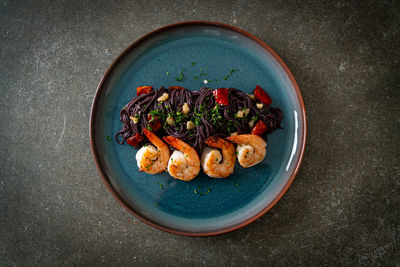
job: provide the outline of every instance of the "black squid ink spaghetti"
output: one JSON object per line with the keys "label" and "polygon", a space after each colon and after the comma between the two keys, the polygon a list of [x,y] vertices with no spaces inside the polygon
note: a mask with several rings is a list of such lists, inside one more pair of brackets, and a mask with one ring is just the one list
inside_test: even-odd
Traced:
{"label": "black squid ink spaghetti", "polygon": [[191,91],[185,88],[177,86],[155,90],[150,86],[142,86],[137,88],[137,95],[123,107],[120,113],[120,119],[123,124],[121,130],[115,134],[116,141],[120,144],[128,143],[136,148],[140,148],[149,143],[143,132],[144,128],[154,133],[161,138],[165,136],[172,136],[178,138],[191,146],[200,154],[206,146],[205,140],[211,136],[215,136],[223,138],[243,134],[252,134],[260,136],[266,141],[268,134],[281,127],[283,115],[280,109],[271,107],[272,100],[260,86],[256,87],[251,95],[234,88],[224,88],[212,89],[204,87],[197,91]]}

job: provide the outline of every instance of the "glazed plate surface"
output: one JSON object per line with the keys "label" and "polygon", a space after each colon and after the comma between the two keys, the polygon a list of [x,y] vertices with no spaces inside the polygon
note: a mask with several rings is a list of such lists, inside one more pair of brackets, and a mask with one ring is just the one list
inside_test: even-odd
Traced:
{"label": "glazed plate surface", "polygon": [[[178,234],[193,235],[213,235],[233,230],[248,224],[269,210],[281,197],[290,185],[299,168],[305,145],[306,126],[303,100],[296,83],[286,66],[270,48],[258,39],[246,32],[228,25],[209,22],[187,22],[167,26],[151,32],[135,42],[118,57],[106,72],[99,86],[93,102],[90,126],[91,145],[97,167],[107,187],[126,209],[147,223],[160,229]],[[149,84],[155,88],[173,86],[180,86],[193,90],[199,90],[203,85],[211,88],[234,87],[250,94],[257,84],[264,88],[273,100],[272,106],[280,108],[284,115],[282,127],[268,136],[267,155],[263,162],[251,168],[243,169],[237,163],[233,174],[225,179],[211,179],[202,172],[198,177],[189,182],[173,179],[168,173],[149,175],[138,170],[135,158],[136,150],[128,145],[119,145],[114,138],[115,133],[120,130],[122,123],[119,119],[120,110],[136,93],[136,87]]]}

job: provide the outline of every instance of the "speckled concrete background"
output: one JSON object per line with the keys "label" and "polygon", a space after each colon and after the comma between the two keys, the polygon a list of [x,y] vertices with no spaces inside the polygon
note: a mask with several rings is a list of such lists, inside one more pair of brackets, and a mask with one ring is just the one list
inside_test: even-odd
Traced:
{"label": "speckled concrete background", "polygon": [[[400,114],[400,33],[400,1],[339,1],[187,1],[167,1],[0,1],[0,152],[0,266],[47,265],[185,265],[204,266],[319,265],[400,265]],[[236,25],[265,40],[285,61],[298,81],[306,104],[309,130],[307,147],[302,167],[290,190],[273,209],[257,221],[242,229],[222,236],[203,238],[189,238],[161,232],[137,220],[122,208],[103,185],[94,165],[89,144],[88,125],[92,98],[103,73],[115,57],[133,41],[151,30],[170,23],[187,20],[212,20]]]}

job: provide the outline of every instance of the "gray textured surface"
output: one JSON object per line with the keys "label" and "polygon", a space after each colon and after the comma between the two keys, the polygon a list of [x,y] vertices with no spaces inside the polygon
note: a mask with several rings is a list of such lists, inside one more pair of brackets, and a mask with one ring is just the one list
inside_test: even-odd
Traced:
{"label": "gray textured surface", "polygon": [[[291,1],[188,1],[184,4],[177,1],[115,1],[0,1],[0,150],[0,265],[114,265],[146,265],[165,264],[222,266],[227,265],[320,265],[399,265],[400,219],[400,81],[399,77],[400,43],[400,6],[398,1],[318,3]],[[88,126],[92,98],[103,73],[115,57],[134,40],[157,27],[175,22],[196,19],[219,21],[239,26],[267,42],[286,62],[297,80],[303,94],[307,110],[309,132],[305,157],[300,172],[286,195],[271,211],[247,227],[222,236],[203,238],[189,238],[161,232],[137,220],[122,208],[103,185],[94,165],[89,145]]]}

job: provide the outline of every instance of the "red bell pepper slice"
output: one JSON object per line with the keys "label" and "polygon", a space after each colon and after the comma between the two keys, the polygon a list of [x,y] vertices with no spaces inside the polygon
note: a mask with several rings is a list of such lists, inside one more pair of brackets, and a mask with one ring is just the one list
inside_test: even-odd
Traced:
{"label": "red bell pepper slice", "polygon": [[255,89],[253,91],[254,96],[260,101],[267,105],[270,105],[272,103],[272,99],[270,97],[261,87],[257,85]]}
{"label": "red bell pepper slice", "polygon": [[139,96],[143,94],[148,94],[150,91],[151,93],[151,91],[153,87],[151,86],[140,86],[142,87],[137,87],[137,96]]}
{"label": "red bell pepper slice", "polygon": [[217,103],[220,105],[227,106],[229,103],[228,93],[227,88],[218,88],[213,91],[213,94]]}
{"label": "red bell pepper slice", "polygon": [[136,134],[135,135],[128,138],[127,141],[128,144],[135,147],[136,149],[137,147],[144,139],[143,135],[138,133]]}
{"label": "red bell pepper slice", "polygon": [[148,114],[147,118],[152,132],[154,132],[158,130],[162,127],[161,123],[158,117],[156,115],[153,119],[153,115],[152,114]]}
{"label": "red bell pepper slice", "polygon": [[268,128],[266,124],[261,120],[258,120],[257,122],[252,129],[251,134],[255,135],[259,135],[259,136],[266,132]]}

